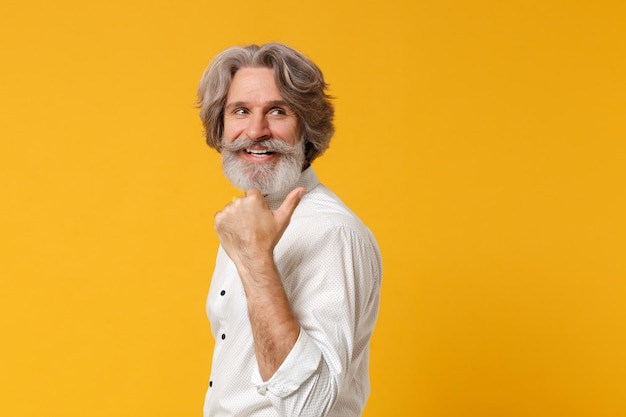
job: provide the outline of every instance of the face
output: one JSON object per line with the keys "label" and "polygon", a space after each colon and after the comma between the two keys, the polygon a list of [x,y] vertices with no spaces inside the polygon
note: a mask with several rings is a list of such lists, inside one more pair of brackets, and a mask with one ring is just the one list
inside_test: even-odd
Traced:
{"label": "face", "polygon": [[222,154],[224,173],[234,185],[246,191],[251,188],[256,188],[265,194],[273,193],[294,184],[301,172],[304,162],[304,141],[300,140],[300,130],[297,116],[289,107],[278,90],[272,68],[242,68],[235,73],[227,96],[224,111],[224,130]]}

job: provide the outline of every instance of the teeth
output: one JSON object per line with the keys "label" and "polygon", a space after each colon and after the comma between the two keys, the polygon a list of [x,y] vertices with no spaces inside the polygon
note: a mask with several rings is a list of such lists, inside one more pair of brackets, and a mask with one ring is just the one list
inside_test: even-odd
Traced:
{"label": "teeth", "polygon": [[267,155],[272,153],[266,150],[259,150],[245,149],[246,152],[250,154],[257,155]]}

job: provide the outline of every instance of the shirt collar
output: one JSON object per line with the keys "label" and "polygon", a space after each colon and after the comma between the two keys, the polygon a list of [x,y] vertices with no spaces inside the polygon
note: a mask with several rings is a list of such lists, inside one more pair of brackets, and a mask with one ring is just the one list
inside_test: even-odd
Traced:
{"label": "shirt collar", "polygon": [[278,209],[285,199],[289,192],[298,187],[305,187],[308,193],[320,183],[311,165],[308,168],[303,171],[297,181],[293,185],[275,193],[264,196],[268,208],[273,211]]}

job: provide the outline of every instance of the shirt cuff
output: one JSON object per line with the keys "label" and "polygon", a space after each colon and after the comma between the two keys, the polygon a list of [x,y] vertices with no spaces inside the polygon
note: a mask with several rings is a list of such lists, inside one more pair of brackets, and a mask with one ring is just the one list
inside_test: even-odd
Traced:
{"label": "shirt cuff", "polygon": [[321,357],[321,352],[314,341],[307,334],[304,330],[300,329],[300,333],[298,338],[292,349],[278,369],[268,381],[263,381],[258,368],[258,364],[255,365],[251,380],[252,384],[255,385],[259,394],[264,395],[268,391],[275,396],[283,398],[289,395],[301,386],[313,373],[317,371]]}

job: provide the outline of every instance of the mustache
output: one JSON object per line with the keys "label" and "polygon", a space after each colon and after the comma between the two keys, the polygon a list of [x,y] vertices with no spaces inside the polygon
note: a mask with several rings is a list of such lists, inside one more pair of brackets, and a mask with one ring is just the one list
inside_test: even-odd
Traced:
{"label": "mustache", "polygon": [[233,152],[237,152],[253,146],[260,146],[265,148],[270,152],[279,153],[287,155],[292,155],[297,153],[299,147],[303,145],[299,142],[293,146],[289,145],[282,140],[274,139],[253,140],[248,138],[240,138],[228,144],[222,144],[222,151]]}

